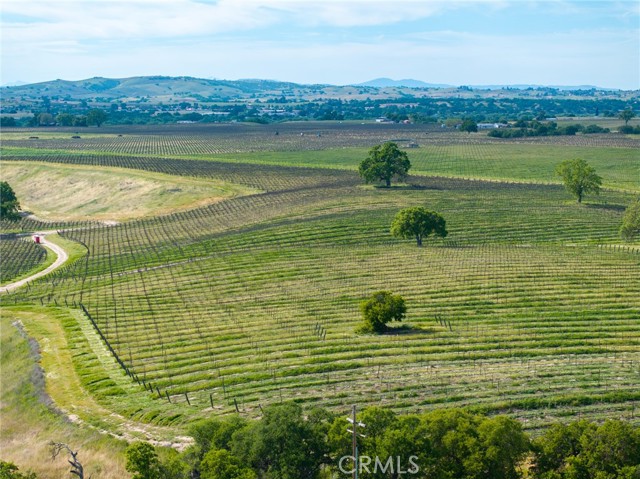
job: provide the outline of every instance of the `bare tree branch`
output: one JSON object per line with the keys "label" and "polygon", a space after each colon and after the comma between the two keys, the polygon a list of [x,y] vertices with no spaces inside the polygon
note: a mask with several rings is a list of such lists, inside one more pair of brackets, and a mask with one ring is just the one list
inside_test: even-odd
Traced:
{"label": "bare tree branch", "polygon": [[[71,466],[70,473],[78,477],[78,479],[84,479],[84,472],[83,467],[77,457],[78,451],[73,451],[67,444],[51,441],[49,444],[51,451],[52,459],[56,459],[61,453],[66,451],[72,458],[67,460]],[[92,477],[90,475],[89,479]]]}

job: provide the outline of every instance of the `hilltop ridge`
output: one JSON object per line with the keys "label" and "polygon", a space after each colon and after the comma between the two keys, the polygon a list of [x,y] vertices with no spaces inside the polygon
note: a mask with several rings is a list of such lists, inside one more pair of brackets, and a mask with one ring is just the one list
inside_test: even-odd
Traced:
{"label": "hilltop ridge", "polygon": [[628,92],[604,89],[593,86],[575,86],[498,85],[476,86],[457,86],[426,82],[410,79],[396,80],[380,78],[353,85],[306,84],[264,79],[247,79],[231,80],[199,78],[187,76],[176,77],[156,75],[122,78],[95,77],[82,80],[70,80],[58,79],[44,82],[0,87],[4,101],[20,98],[58,97],[80,100],[85,100],[101,98],[109,101],[142,98],[164,101],[183,99],[206,101],[226,101],[235,99],[283,96],[306,101],[317,99],[397,98],[405,96],[422,97],[469,97],[475,95],[494,97],[534,97],[545,91],[571,96],[573,91],[578,96],[597,91],[599,95],[628,96]]}

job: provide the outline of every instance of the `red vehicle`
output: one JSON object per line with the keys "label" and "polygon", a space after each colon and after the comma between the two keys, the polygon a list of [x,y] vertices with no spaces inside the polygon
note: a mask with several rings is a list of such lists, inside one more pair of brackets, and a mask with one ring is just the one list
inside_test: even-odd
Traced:
{"label": "red vehicle", "polygon": [[39,235],[35,235],[34,234],[33,239],[36,244],[41,244],[41,236]]}

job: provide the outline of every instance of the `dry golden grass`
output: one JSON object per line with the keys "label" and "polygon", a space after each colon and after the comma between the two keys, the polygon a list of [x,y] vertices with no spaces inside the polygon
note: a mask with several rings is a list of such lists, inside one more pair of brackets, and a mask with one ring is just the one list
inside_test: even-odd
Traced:
{"label": "dry golden grass", "polygon": [[130,477],[124,467],[124,450],[127,444],[86,426],[79,426],[67,420],[65,416],[52,410],[45,404],[44,377],[36,365],[36,353],[14,324],[19,319],[26,319],[29,314],[34,321],[46,319],[42,313],[20,311],[19,317],[4,308],[0,320],[1,326],[0,331],[2,364],[0,388],[0,459],[18,464],[21,471],[33,470],[41,478],[60,478],[69,476],[69,465],[64,457],[60,456],[53,461],[49,445],[51,441],[67,443],[74,451],[79,451],[78,458],[84,467],[86,477],[91,476],[95,479],[118,479]]}
{"label": "dry golden grass", "polygon": [[126,220],[152,215],[158,215],[213,203],[223,199],[255,192],[249,188],[220,181],[190,178],[118,168],[98,168],[91,166],[80,166],[26,162],[2,162],[1,179],[10,183],[20,201],[23,210],[31,212],[40,218],[52,220]]}

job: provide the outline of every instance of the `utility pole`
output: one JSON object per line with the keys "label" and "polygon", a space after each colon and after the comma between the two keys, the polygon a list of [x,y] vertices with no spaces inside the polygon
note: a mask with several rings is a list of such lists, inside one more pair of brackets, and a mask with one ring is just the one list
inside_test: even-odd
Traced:
{"label": "utility pole", "polygon": [[357,472],[358,462],[357,437],[357,430],[356,409],[356,405],[353,405],[352,414],[352,423],[353,427],[352,436],[352,452],[354,459],[354,466],[353,479],[357,479],[358,471]]}
{"label": "utility pole", "polygon": [[346,420],[353,425],[353,430],[347,429],[348,432],[352,433],[352,457],[354,458],[353,479],[358,479],[358,457],[357,436],[366,437],[366,436],[357,432],[357,426],[363,427],[367,426],[366,425],[357,421],[356,414],[356,405],[352,405],[352,417],[347,417]]}

